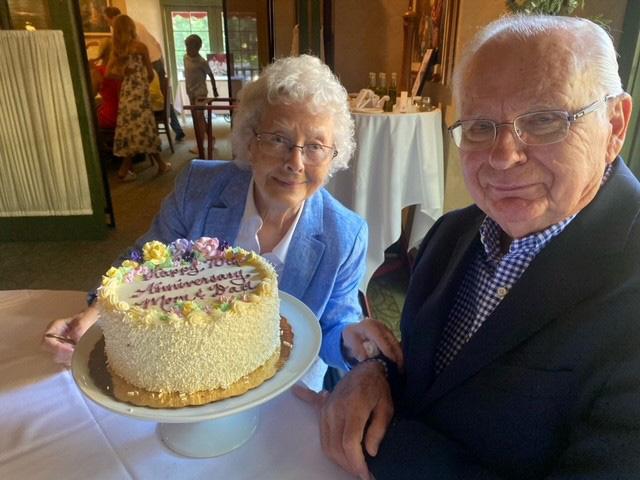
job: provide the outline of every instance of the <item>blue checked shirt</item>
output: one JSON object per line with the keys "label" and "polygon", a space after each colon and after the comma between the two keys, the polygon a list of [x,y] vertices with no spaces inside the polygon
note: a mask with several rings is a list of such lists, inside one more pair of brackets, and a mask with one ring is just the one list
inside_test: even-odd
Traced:
{"label": "blue checked shirt", "polygon": [[[538,253],[556,236],[562,232],[575,216],[575,214],[541,231],[522,238],[513,240],[508,251],[503,257],[500,253],[500,237],[502,230],[491,218],[486,217],[480,227],[479,233],[483,249],[479,250],[465,274],[456,296],[435,355],[435,373],[439,374],[478,330],[487,318],[505,297]],[[611,173],[611,166],[607,166],[602,182],[603,185]]]}

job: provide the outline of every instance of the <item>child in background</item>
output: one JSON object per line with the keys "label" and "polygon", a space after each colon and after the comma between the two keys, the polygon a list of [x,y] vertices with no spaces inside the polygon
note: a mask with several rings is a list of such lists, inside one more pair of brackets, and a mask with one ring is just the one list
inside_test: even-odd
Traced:
{"label": "child in background", "polygon": [[[191,105],[201,105],[205,104],[204,99],[208,96],[208,92],[206,82],[206,76],[210,77],[214,98],[219,96],[215,83],[214,76],[207,61],[198,53],[202,45],[202,40],[197,34],[191,34],[185,40],[185,44],[187,52],[184,58],[184,71],[186,91]],[[204,135],[206,125],[205,124],[204,112],[193,110],[192,113],[196,135]]]}

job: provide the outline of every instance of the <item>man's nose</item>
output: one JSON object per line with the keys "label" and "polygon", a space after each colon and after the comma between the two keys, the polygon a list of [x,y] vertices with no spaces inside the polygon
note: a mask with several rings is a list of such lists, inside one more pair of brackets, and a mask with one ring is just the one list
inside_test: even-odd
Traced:
{"label": "man's nose", "polygon": [[498,126],[496,134],[496,139],[490,153],[489,161],[492,167],[498,170],[504,170],[525,161],[526,157],[523,150],[525,146],[516,134],[514,124],[503,124]]}

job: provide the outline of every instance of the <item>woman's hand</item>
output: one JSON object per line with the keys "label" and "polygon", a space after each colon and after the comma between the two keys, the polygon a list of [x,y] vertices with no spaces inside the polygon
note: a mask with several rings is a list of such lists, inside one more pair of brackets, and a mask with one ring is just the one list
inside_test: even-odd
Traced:
{"label": "woman's hand", "polygon": [[71,362],[71,358],[75,347],[74,343],[68,342],[55,338],[54,336],[66,338],[76,343],[80,340],[81,336],[94,324],[98,317],[98,310],[96,306],[92,306],[72,317],[54,320],[50,323],[45,331],[42,341],[42,347],[51,353],[55,362],[69,366]]}
{"label": "woman's hand", "polygon": [[343,348],[345,357],[354,359],[358,361],[362,361],[368,358],[372,358],[381,353],[389,359],[394,362],[401,368],[403,364],[403,356],[400,344],[391,331],[386,325],[376,319],[366,318],[358,323],[352,324],[345,328],[342,334]]}
{"label": "woman's hand", "polygon": [[331,394],[325,392],[317,393],[302,387],[294,386],[294,392],[298,397],[315,406],[320,412],[320,429],[322,449],[330,459],[352,474],[363,480],[371,479],[364,455],[364,448],[371,457],[376,454],[393,416],[394,409],[389,386],[382,367],[377,361],[370,361],[359,365],[342,379]]}

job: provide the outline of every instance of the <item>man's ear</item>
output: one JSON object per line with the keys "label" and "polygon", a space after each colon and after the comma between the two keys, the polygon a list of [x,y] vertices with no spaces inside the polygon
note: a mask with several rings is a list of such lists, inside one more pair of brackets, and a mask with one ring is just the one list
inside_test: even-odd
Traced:
{"label": "man's ear", "polygon": [[621,151],[629,124],[632,110],[632,98],[628,93],[623,93],[613,100],[614,103],[609,112],[609,121],[611,126],[611,130],[607,147],[607,164],[611,164]]}

